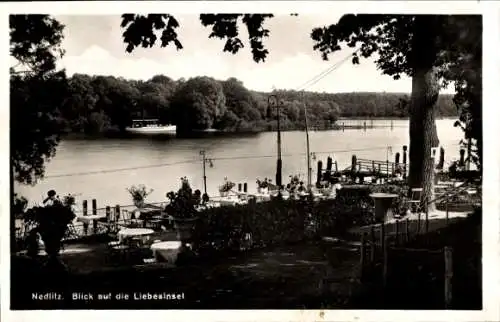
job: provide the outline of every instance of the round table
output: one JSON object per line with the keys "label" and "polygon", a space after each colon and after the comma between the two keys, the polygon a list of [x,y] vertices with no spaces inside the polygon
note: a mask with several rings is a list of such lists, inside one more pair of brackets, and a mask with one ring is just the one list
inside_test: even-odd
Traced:
{"label": "round table", "polygon": [[141,228],[125,228],[121,230],[117,233],[120,242],[128,238],[141,236],[145,236],[153,234],[155,232],[151,229]]}
{"label": "round table", "polygon": [[163,242],[159,242],[151,244],[151,249],[155,258],[159,261],[166,261],[174,264],[180,251],[182,243],[179,241],[165,241]]}
{"label": "round table", "polygon": [[396,194],[382,193],[373,193],[369,196],[374,199],[375,205],[375,218],[384,222],[387,220],[391,213],[392,213],[390,208],[392,203],[394,199],[398,197],[398,195]]}

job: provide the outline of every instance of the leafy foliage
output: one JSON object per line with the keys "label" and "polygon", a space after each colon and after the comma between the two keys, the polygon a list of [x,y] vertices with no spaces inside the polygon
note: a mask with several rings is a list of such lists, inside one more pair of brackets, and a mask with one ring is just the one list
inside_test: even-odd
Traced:
{"label": "leafy foliage", "polygon": [[257,179],[256,181],[258,189],[259,188],[270,188],[268,187],[272,184],[272,180],[268,178],[264,178],[264,180]]}
{"label": "leafy foliage", "polygon": [[130,194],[133,200],[134,204],[139,204],[144,202],[148,195],[149,196],[153,191],[153,189],[147,189],[145,185],[141,184],[141,185],[129,187],[127,190]]}
{"label": "leafy foliage", "polygon": [[26,198],[15,193],[14,195],[13,208],[13,214],[16,216],[22,215],[25,211],[27,207],[28,203],[28,201]]}
{"label": "leafy foliage", "polygon": [[173,16],[169,14],[150,14],[146,16],[142,15],[128,14],[122,14],[122,20],[121,27],[126,29],[123,35],[123,39],[127,46],[126,50],[130,53],[138,46],[146,47],[152,47],[156,42],[158,38],[154,31],[163,30],[160,39],[162,48],[173,42],[178,50],[184,48],[177,38],[176,28],[178,28],[179,24]]}
{"label": "leafy foliage", "polygon": [[[40,75],[44,75],[55,72],[56,66],[56,61],[64,55],[64,50],[60,47],[63,37],[63,33],[64,26],[56,20],[47,15],[9,15],[10,39],[10,55],[18,61],[18,65],[11,68],[11,74],[16,73],[26,73]],[[21,71],[16,72],[15,68],[19,66],[24,67]]]}
{"label": "leafy foliage", "polygon": [[64,27],[56,20],[47,15],[9,15],[10,39],[10,54],[18,63],[10,69],[10,95],[11,121],[11,159],[13,164],[14,178],[21,183],[34,184],[36,180],[43,177],[45,163],[55,155],[55,149],[60,139],[65,121],[61,118],[60,109],[67,95],[67,82],[63,71],[56,71],[56,61],[63,56],[64,52],[60,46],[63,36],[62,32]]}
{"label": "leafy foliage", "polygon": [[[234,54],[244,47],[243,43],[238,36],[238,21],[241,17],[241,22],[246,26],[249,36],[250,47],[255,61],[258,62],[264,61],[268,54],[268,50],[263,47],[263,38],[268,37],[269,31],[263,27],[265,19],[273,17],[271,14],[201,14],[200,19],[203,26],[212,26],[212,31],[208,37],[212,38],[227,39],[223,50]],[[127,45],[126,51],[130,53],[139,46],[146,48],[151,47],[155,44],[158,38],[155,32],[161,31],[160,46],[165,47],[173,43],[179,51],[183,47],[176,32],[179,24],[175,18],[169,14],[151,14],[145,15],[123,14],[122,19],[121,27],[126,29],[123,34],[124,41]]]}
{"label": "leafy foliage", "polygon": [[[196,218],[198,213],[196,207],[202,203],[202,199],[201,191],[197,190],[193,191],[191,187],[187,178],[183,177],[181,180],[181,186],[177,192],[172,191],[167,193],[167,198],[169,199],[169,203],[165,209],[167,213],[175,218],[180,219],[185,219]],[[207,200],[204,196],[203,199]]]}
{"label": "leafy foliage", "polygon": [[208,77],[197,77],[189,80],[185,83],[181,85],[172,98],[171,109],[173,123],[177,125],[178,132],[188,132],[192,130],[201,130],[213,127],[215,121],[225,112],[225,97],[221,85],[213,79]]}
{"label": "leafy foliage", "polygon": [[460,53],[450,65],[444,76],[447,80],[455,82],[455,87],[456,93],[454,97],[454,101],[459,111],[459,119],[456,125],[460,127],[464,132],[464,139],[462,143],[464,147],[468,144],[467,140],[471,139],[472,147],[471,161],[475,163],[481,170],[483,149],[482,138],[482,44],[481,38],[476,36],[482,32],[482,26],[480,20],[470,18],[470,19],[458,22],[464,27],[456,31],[461,39],[457,44],[460,48]]}

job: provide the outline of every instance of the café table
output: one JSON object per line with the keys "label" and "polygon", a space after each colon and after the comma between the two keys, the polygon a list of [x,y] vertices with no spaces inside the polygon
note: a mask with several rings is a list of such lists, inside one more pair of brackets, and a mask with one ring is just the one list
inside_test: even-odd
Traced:
{"label": "caf\u00e9 table", "polygon": [[369,196],[374,199],[375,207],[375,219],[383,221],[381,222],[386,222],[391,214],[392,214],[391,207],[393,200],[399,196],[397,194],[383,193],[373,193]]}
{"label": "caf\u00e9 table", "polygon": [[106,215],[104,214],[97,214],[95,215],[81,215],[77,217],[77,221],[81,222],[88,226],[90,222],[92,222],[94,234],[97,234],[97,221],[100,219],[106,218]]}
{"label": "caf\u00e9 table", "polygon": [[120,230],[117,235],[120,242],[121,243],[127,239],[135,237],[142,237],[150,235],[154,233],[155,232],[151,229],[143,228],[125,228],[121,230]]}
{"label": "caf\u00e9 table", "polygon": [[151,249],[155,258],[159,261],[165,261],[169,263],[175,264],[178,255],[181,247],[181,241],[162,241],[164,242],[159,242],[151,244]]}

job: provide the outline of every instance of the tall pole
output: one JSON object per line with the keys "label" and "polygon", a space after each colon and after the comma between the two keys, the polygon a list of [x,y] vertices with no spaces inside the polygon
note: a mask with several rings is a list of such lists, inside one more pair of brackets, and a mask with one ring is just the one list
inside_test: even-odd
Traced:
{"label": "tall pole", "polygon": [[281,146],[281,142],[280,119],[280,104],[277,99],[277,95],[271,94],[268,98],[268,106],[269,110],[272,107],[276,107],[277,111],[277,159],[276,180],[276,184],[278,187],[278,189],[281,189],[282,181],[282,163]]}
{"label": "tall pole", "polygon": [[200,153],[202,155],[203,171],[204,190],[204,193],[207,194],[207,188],[206,171],[206,158],[205,151],[203,150],[201,150]]}
{"label": "tall pole", "polygon": [[312,173],[311,162],[310,147],[309,134],[308,127],[307,106],[305,100],[304,92],[302,92],[302,98],[304,106],[305,120],[306,143],[307,164],[307,185],[308,189],[311,189],[311,185],[312,177],[311,179]]}

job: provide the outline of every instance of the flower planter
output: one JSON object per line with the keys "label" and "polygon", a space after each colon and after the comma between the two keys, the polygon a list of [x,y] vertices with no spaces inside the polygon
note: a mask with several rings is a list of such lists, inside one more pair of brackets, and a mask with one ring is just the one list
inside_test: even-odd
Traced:
{"label": "flower planter", "polygon": [[192,237],[192,233],[195,225],[196,223],[197,217],[193,217],[195,218],[175,218],[173,219],[174,223],[174,228],[176,231],[178,240],[183,242],[188,240]]}

